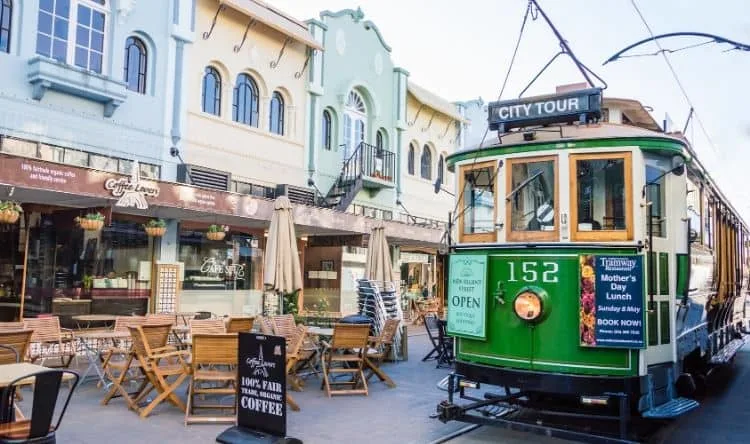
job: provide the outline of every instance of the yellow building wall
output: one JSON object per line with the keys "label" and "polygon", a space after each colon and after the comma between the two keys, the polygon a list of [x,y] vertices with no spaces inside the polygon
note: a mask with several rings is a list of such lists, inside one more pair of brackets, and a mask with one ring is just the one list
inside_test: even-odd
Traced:
{"label": "yellow building wall", "polygon": [[[196,12],[196,39],[191,48],[188,65],[188,85],[187,148],[184,157],[186,163],[231,172],[234,180],[266,185],[285,184],[306,185],[305,151],[307,95],[306,86],[307,75],[303,73],[298,80],[294,74],[300,71],[305,63],[306,51],[304,44],[294,41],[288,44],[276,69],[270,67],[271,62],[276,60],[284,43],[285,35],[259,22],[251,27],[241,51],[235,54],[234,49],[242,40],[249,18],[227,7],[220,13],[210,38],[202,39],[202,33],[210,29],[218,4],[217,0],[198,0]],[[249,73],[258,85],[260,98],[258,128],[232,121],[233,89],[239,73]],[[222,76],[221,116],[216,116],[202,112],[202,86],[204,71],[207,66],[214,66]],[[269,110],[271,95],[278,90],[285,100],[284,135],[269,133]]]}
{"label": "yellow building wall", "polygon": [[[422,105],[413,95],[407,93],[406,111],[408,128],[403,139],[401,162],[402,179],[403,181],[401,201],[411,214],[415,216],[439,220],[445,222],[448,216],[448,212],[453,211],[454,203],[453,197],[445,192],[434,194],[434,184],[437,178],[438,159],[440,155],[447,156],[455,151],[456,141],[456,121],[442,113],[438,112],[433,115],[434,110],[428,106],[423,107],[419,110]],[[421,178],[421,157],[425,145],[430,150],[432,157],[431,167],[432,172],[430,180]],[[454,189],[454,174],[449,172],[444,165],[442,188],[452,193]],[[410,144],[415,146],[414,166],[414,175],[409,174],[408,163]]]}

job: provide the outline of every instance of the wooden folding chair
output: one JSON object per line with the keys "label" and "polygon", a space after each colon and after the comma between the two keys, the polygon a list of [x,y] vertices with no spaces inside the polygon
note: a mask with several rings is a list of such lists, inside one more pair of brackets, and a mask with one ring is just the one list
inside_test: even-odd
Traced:
{"label": "wooden folding chair", "polygon": [[385,323],[380,335],[376,337],[370,337],[369,342],[369,346],[365,358],[365,365],[369,371],[366,377],[368,381],[373,375],[377,375],[380,380],[384,382],[390,387],[395,387],[396,385],[389,376],[385,374],[380,367],[384,361],[390,354],[392,350],[395,336],[401,321],[397,319],[387,319]]}
{"label": "wooden folding chair", "polygon": [[14,331],[10,331],[0,332],[0,365],[22,362],[24,361],[27,355],[33,332],[32,330],[16,330]]}
{"label": "wooden folding chair", "polygon": [[217,319],[194,320],[196,319],[190,321],[190,332],[191,336],[195,334],[222,334],[226,333],[226,325],[223,320]]}
{"label": "wooden folding chair", "polygon": [[226,329],[227,333],[251,332],[254,322],[254,317],[229,317],[226,323]]}
{"label": "wooden folding chair", "polygon": [[272,321],[269,317],[259,316],[258,320],[260,327],[261,333],[265,335],[274,335],[274,326]]}
{"label": "wooden folding chair", "polygon": [[[60,326],[59,317],[55,316],[40,318],[30,318],[24,320],[24,329],[33,330],[33,334],[31,340],[32,344],[38,344],[38,350],[36,353],[33,346],[31,347],[30,360],[33,364],[40,360],[39,364],[52,368],[69,367],[71,362],[76,355],[75,351],[73,347],[74,341],[72,331],[66,330],[64,334]],[[60,365],[52,365],[45,363],[49,359],[60,359]]]}
{"label": "wooden folding chair", "polygon": [[[286,351],[286,373],[291,386],[299,386],[296,381],[297,377],[294,371],[296,365],[300,358],[301,348],[305,340],[307,333],[307,327],[303,325],[300,325],[296,327],[294,335],[289,344]],[[289,393],[287,389],[286,399],[288,404],[292,410],[296,411],[300,410],[299,406]]]}
{"label": "wooden folding chair", "polygon": [[[107,357],[103,366],[105,374],[112,384],[101,403],[106,406],[113,397],[123,397],[131,410],[137,410],[136,401],[132,398],[141,394],[149,383],[142,369],[140,361],[136,358],[132,346],[126,349],[122,348],[113,350]],[[164,352],[176,350],[171,346],[167,345],[168,338],[171,328],[171,324],[157,325],[144,325],[145,318],[135,319],[125,318],[128,320],[121,320],[119,327],[124,328],[131,334],[131,343],[132,339],[131,328],[142,327],[152,351],[156,350]],[[134,382],[140,382],[140,386],[135,392],[131,393],[126,390],[125,385]],[[121,359],[112,359],[120,355]],[[116,319],[116,328],[118,328],[117,321]]]}
{"label": "wooden folding chair", "polygon": [[[190,368],[185,361],[189,358],[189,352],[174,350],[171,346],[152,348],[149,342],[149,338],[144,330],[149,326],[145,326],[129,327],[133,343],[133,351],[150,386],[145,386],[133,402],[133,406],[139,413],[141,418],[147,417],[156,406],[167,400],[179,408],[184,412],[187,408],[175,392],[190,374]],[[143,408],[138,408],[138,402],[154,389],[159,394],[152,401]],[[159,336],[165,338],[165,343],[172,326],[168,325],[154,326],[159,328]],[[173,377],[172,382],[168,380]]]}
{"label": "wooden folding chair", "polygon": [[[238,336],[235,332],[225,334],[197,334],[192,337],[192,359],[191,364],[192,380],[190,381],[185,416],[185,425],[193,423],[236,423],[236,401],[229,405],[225,404],[197,404],[195,395],[235,395],[237,374],[236,367],[238,363]],[[194,414],[195,409],[232,409],[232,416],[206,416]],[[220,386],[202,386],[201,383],[218,384]],[[227,369],[218,369],[217,366],[227,366]]]}
{"label": "wooden folding chair", "polygon": [[296,329],[296,325],[293,314],[286,314],[282,315],[272,316],[271,318],[273,325],[274,333],[278,336],[282,336],[288,339],[292,338],[295,334]]}
{"label": "wooden folding chair", "polygon": [[0,322],[0,332],[23,330],[24,328],[24,323],[22,322]]}
{"label": "wooden folding chair", "polygon": [[169,323],[173,325],[177,323],[177,313],[159,313],[157,314],[147,314],[145,318],[145,325],[160,325]]}
{"label": "wooden folding chair", "polygon": [[[106,406],[111,398],[119,395],[121,386],[126,383],[137,381],[138,377],[131,374],[138,371],[138,361],[133,359],[132,353],[130,335],[126,338],[115,340],[112,346],[101,351],[102,361],[102,368],[105,375],[110,381],[112,385],[101,404]],[[140,316],[118,316],[115,320],[114,331],[130,333],[129,327],[143,325],[147,318]]]}
{"label": "wooden folding chair", "polygon": [[[361,394],[368,395],[367,383],[363,373],[364,358],[369,337],[370,324],[335,324],[333,337],[330,345],[323,342],[325,348],[322,361],[323,375],[323,384],[328,396],[344,394]],[[352,381],[333,381],[331,376],[344,373],[352,374]],[[331,386],[350,385],[351,389],[341,389],[333,390]],[[355,353],[345,353],[353,350]],[[340,367],[334,367],[337,363]],[[356,388],[361,384],[362,388]]]}

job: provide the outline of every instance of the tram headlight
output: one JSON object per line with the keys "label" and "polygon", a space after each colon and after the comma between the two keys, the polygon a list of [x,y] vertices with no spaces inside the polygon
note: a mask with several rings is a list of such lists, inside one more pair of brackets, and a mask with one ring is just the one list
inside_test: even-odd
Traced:
{"label": "tram headlight", "polygon": [[523,289],[516,297],[514,301],[514,311],[519,318],[525,321],[531,322],[540,320],[543,310],[543,301],[541,296],[530,289]]}

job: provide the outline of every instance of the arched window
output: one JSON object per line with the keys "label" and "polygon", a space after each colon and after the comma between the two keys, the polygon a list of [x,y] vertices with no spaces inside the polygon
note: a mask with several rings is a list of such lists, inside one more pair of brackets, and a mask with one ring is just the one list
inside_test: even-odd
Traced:
{"label": "arched window", "polygon": [[432,177],[432,158],[431,153],[429,148],[426,144],[423,148],[421,159],[421,177],[430,181]]}
{"label": "arched window", "polygon": [[207,113],[220,116],[221,112],[221,76],[215,68],[209,66],[205,68],[202,90],[202,110]]}
{"label": "arched window", "polygon": [[233,121],[256,127],[258,126],[259,100],[258,88],[256,82],[247,74],[242,73],[238,75],[233,94]]}
{"label": "arched window", "polygon": [[409,147],[407,162],[408,174],[411,175],[415,175],[415,161],[416,149],[413,143],[411,143]]}
{"label": "arched window", "polygon": [[367,112],[363,97],[357,91],[351,90],[348,96],[344,114],[343,140],[344,144],[343,157],[345,161],[351,157],[361,142],[365,141],[366,128],[365,123],[367,119]]}
{"label": "arched window", "polygon": [[438,160],[437,169],[437,179],[441,185],[444,181],[444,159],[443,155],[440,155]]}
{"label": "arched window", "polygon": [[381,151],[385,148],[384,143],[384,139],[382,130],[378,130],[376,134],[376,147],[378,152],[383,152]]}
{"label": "arched window", "polygon": [[283,98],[279,92],[274,92],[270,104],[270,123],[269,128],[270,132],[281,135],[284,135],[284,102]]}
{"label": "arched window", "polygon": [[136,37],[129,37],[126,41],[125,49],[124,80],[128,89],[142,94],[146,94],[147,53],[147,49],[142,40]]}
{"label": "arched window", "polygon": [[10,37],[12,13],[12,4],[11,0],[0,0],[0,52],[10,53]]}
{"label": "arched window", "polygon": [[328,110],[324,110],[322,120],[322,145],[324,150],[330,151],[331,149],[332,120],[330,112]]}

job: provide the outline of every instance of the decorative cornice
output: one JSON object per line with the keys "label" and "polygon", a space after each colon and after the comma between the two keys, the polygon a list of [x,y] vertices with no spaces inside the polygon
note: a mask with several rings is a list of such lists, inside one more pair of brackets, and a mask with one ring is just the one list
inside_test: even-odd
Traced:
{"label": "decorative cornice", "polygon": [[372,22],[368,20],[364,22],[364,25],[365,29],[372,29],[375,33],[383,47],[389,52],[391,52],[392,48],[385,42],[383,37],[376,25]]}
{"label": "decorative cornice", "polygon": [[326,24],[319,20],[315,19],[310,19],[305,21],[309,29],[309,25],[314,25],[319,27],[325,31],[329,30],[328,29],[328,27]]}
{"label": "decorative cornice", "polygon": [[[336,12],[326,10],[320,13],[320,18],[327,17],[336,18],[348,15],[353,19],[354,23],[359,23],[364,18],[364,14],[360,7],[356,10],[350,9],[346,9]],[[378,38],[379,41],[386,51],[390,53],[392,50],[391,46],[386,43],[382,35],[377,27],[373,22],[368,20],[362,23],[366,30],[373,30]]]}
{"label": "decorative cornice", "polygon": [[402,74],[408,77],[411,74],[406,69],[399,67],[394,67],[393,70],[393,72]]}

